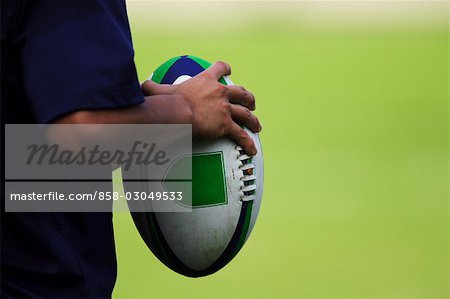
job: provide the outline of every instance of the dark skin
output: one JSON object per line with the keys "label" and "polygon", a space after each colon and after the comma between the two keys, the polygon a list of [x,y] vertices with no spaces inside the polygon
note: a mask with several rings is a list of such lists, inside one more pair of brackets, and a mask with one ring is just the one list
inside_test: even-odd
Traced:
{"label": "dark skin", "polygon": [[[232,139],[244,149],[247,154],[252,155],[256,154],[256,148],[252,139],[239,125],[242,125],[257,133],[262,129],[258,119],[252,112],[255,108],[255,98],[253,94],[241,86],[226,86],[218,82],[221,77],[231,74],[231,67],[225,62],[216,62],[209,68],[198,75],[178,85],[168,85],[158,84],[151,81],[145,81],[142,86],[145,97],[145,102],[139,105],[125,108],[102,110],[85,110],[74,112],[55,121],[56,124],[192,124],[193,135],[194,139],[204,139],[211,140],[223,137],[228,137]],[[86,134],[94,134],[99,132],[86,132]]]}

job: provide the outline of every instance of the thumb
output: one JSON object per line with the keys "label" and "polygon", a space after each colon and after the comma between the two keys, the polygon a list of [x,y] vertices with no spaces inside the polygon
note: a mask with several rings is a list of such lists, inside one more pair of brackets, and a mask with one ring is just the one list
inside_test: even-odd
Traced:
{"label": "thumb", "polygon": [[172,93],[173,89],[173,85],[167,84],[159,84],[154,82],[150,80],[146,80],[142,85],[141,87],[143,92],[145,96],[156,95],[168,94]]}

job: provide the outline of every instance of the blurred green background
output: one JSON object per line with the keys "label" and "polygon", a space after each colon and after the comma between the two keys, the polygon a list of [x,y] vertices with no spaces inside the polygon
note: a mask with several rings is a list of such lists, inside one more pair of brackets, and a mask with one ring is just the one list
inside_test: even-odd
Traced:
{"label": "blurred green background", "polygon": [[257,113],[263,125],[262,139],[265,162],[265,190],[259,218],[251,237],[238,256],[226,267],[212,276],[198,279],[185,278],[169,270],[150,253],[135,228],[128,212],[117,212],[114,216],[118,261],[118,279],[113,298],[440,298],[449,298],[448,198],[448,2],[436,2],[170,2],[128,1],[128,7],[140,80],[144,80],[159,64],[171,57],[184,54],[196,55],[211,61],[224,60],[231,64],[233,81],[253,91],[257,97]]}

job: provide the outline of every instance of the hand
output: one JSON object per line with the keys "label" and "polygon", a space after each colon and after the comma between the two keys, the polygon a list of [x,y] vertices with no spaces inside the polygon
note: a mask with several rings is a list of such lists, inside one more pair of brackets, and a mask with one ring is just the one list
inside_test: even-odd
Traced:
{"label": "hand", "polygon": [[258,119],[251,111],[255,109],[255,98],[252,93],[239,86],[225,86],[217,81],[223,76],[231,74],[231,69],[229,65],[223,62],[215,62],[211,67],[194,77],[178,85],[158,84],[148,80],[142,85],[142,89],[145,95],[172,95],[174,100],[179,101],[180,105],[189,107],[192,117],[193,137],[199,139],[215,139],[227,136],[231,138],[243,148],[247,154],[252,155],[256,154],[256,148],[252,139],[240,125],[242,125],[254,132],[258,132],[262,129]]}

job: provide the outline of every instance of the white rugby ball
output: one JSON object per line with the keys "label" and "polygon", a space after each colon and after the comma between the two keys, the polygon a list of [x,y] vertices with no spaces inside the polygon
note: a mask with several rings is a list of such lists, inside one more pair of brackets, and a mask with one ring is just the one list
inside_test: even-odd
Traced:
{"label": "white rugby ball", "polygon": [[[192,212],[164,212],[132,213],[134,221],[144,241],[157,258],[171,269],[181,274],[191,277],[198,277],[212,274],[226,265],[240,250],[248,238],[255,224],[261,204],[263,189],[263,163],[261,143],[258,135],[246,129],[248,133],[253,139],[258,151],[255,156],[249,157],[243,151],[234,141],[224,138],[211,142],[194,142],[192,158]],[[159,67],[152,75],[151,79],[158,83],[173,84],[178,84],[196,75],[211,64],[194,56],[180,56],[172,59]],[[229,85],[233,83],[227,78],[223,78],[220,82]]]}

